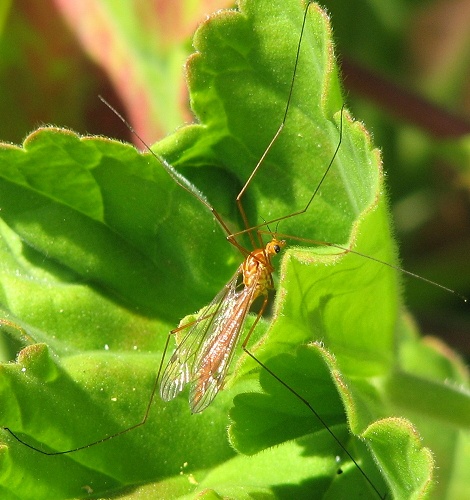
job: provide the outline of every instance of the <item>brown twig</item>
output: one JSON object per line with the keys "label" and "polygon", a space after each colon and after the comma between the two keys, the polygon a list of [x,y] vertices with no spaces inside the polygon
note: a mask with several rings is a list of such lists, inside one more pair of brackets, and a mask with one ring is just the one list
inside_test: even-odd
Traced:
{"label": "brown twig", "polygon": [[426,131],[437,138],[456,138],[470,133],[470,121],[462,116],[458,116],[439,106],[430,102],[421,96],[398,85],[353,61],[343,58],[341,65],[345,87],[352,92],[362,95],[379,104],[381,108],[386,110],[401,120],[408,122]]}

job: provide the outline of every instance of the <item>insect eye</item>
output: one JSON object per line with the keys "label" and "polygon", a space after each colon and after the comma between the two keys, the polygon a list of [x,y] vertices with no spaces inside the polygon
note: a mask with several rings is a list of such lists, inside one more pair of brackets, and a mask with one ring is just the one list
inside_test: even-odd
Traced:
{"label": "insect eye", "polygon": [[274,249],[275,253],[279,253],[281,249],[279,245],[274,245]]}

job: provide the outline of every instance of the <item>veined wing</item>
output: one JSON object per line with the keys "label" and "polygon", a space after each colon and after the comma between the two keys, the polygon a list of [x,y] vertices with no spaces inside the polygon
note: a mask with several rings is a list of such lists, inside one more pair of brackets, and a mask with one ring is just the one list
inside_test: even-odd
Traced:
{"label": "veined wing", "polygon": [[220,318],[225,316],[228,308],[233,307],[234,298],[237,296],[236,286],[241,270],[240,267],[235,274],[215,297],[208,306],[203,309],[194,323],[188,326],[188,332],[178,344],[167,365],[162,376],[160,388],[160,395],[164,401],[169,401],[176,397],[194,377],[198,370],[196,364],[196,360],[200,359],[200,353],[208,343],[208,339],[212,338],[214,331],[220,323]]}
{"label": "veined wing", "polygon": [[222,386],[235,351],[236,345],[255,295],[256,286],[246,287],[227,298],[223,308],[215,315],[206,339],[197,351],[192,373],[190,395],[189,400],[191,411],[195,413],[203,411],[213,400]]}

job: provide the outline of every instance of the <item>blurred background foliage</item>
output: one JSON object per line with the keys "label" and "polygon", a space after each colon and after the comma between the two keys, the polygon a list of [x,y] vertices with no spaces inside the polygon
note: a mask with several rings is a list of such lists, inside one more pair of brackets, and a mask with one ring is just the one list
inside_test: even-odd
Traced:
{"label": "blurred background foliage", "polygon": [[[382,151],[403,267],[470,296],[470,172],[470,79],[470,0],[325,0],[321,3],[330,13],[339,57],[342,64],[347,105],[356,118],[364,122]],[[153,143],[182,124],[192,121],[182,70],[186,57],[191,51],[191,34],[206,14],[233,4],[226,0],[154,0],[115,1],[111,0],[44,0],[40,2],[0,0],[0,140],[19,144],[38,125],[49,124],[70,128],[82,134],[99,134],[136,142],[123,125],[97,98],[100,93],[123,113],[148,143]],[[415,280],[406,279],[405,300],[426,333],[439,335],[465,355],[470,356],[470,307],[458,298]]]}

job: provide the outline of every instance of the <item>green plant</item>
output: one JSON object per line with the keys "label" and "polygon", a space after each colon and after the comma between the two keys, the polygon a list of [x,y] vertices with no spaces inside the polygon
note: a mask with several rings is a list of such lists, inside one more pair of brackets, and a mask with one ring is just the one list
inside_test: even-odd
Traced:
{"label": "green plant", "polygon": [[[175,184],[155,158],[128,145],[100,137],[80,137],[67,130],[45,127],[28,136],[22,148],[5,145],[0,152],[2,302],[5,316],[23,327],[29,338],[7,325],[3,330],[25,346],[16,362],[1,365],[1,422],[34,446],[62,450],[80,446],[134,424],[144,412],[168,332],[185,315],[205,305],[231,276],[240,259],[203,205]],[[429,493],[433,476],[433,457],[417,435],[422,432],[441,470],[451,456],[458,467],[466,459],[447,446],[465,439],[453,429],[468,426],[468,396],[458,387],[467,377],[457,359],[420,338],[400,303],[398,272],[366,258],[333,248],[309,246],[289,248],[282,259],[272,322],[264,319],[249,349],[318,410],[379,489],[390,498],[410,498]],[[145,427],[75,454],[47,457],[22,446],[4,432],[1,494],[6,498],[73,498],[128,489],[128,497],[176,498],[201,493],[241,498],[258,495],[273,498],[376,496],[309,410],[252,361],[235,359],[233,374],[226,387],[204,413],[191,416],[184,396],[164,405],[157,396]],[[242,226],[233,201],[279,126],[288,94],[302,17],[302,6],[296,1],[243,1],[239,13],[223,11],[202,25],[194,41],[197,52],[188,62],[187,70],[192,106],[201,123],[183,127],[153,148],[198,187],[234,230]],[[312,4],[286,126],[243,201],[253,225],[296,211],[311,196],[338,143],[342,99],[326,15]],[[296,237],[334,242],[394,265],[395,249],[390,233],[379,154],[361,124],[353,121],[345,110],[342,143],[333,168],[308,213],[281,221],[279,231]],[[453,489],[452,472],[439,475],[440,488]],[[348,435],[343,405],[346,409],[350,432],[366,441]]]}

